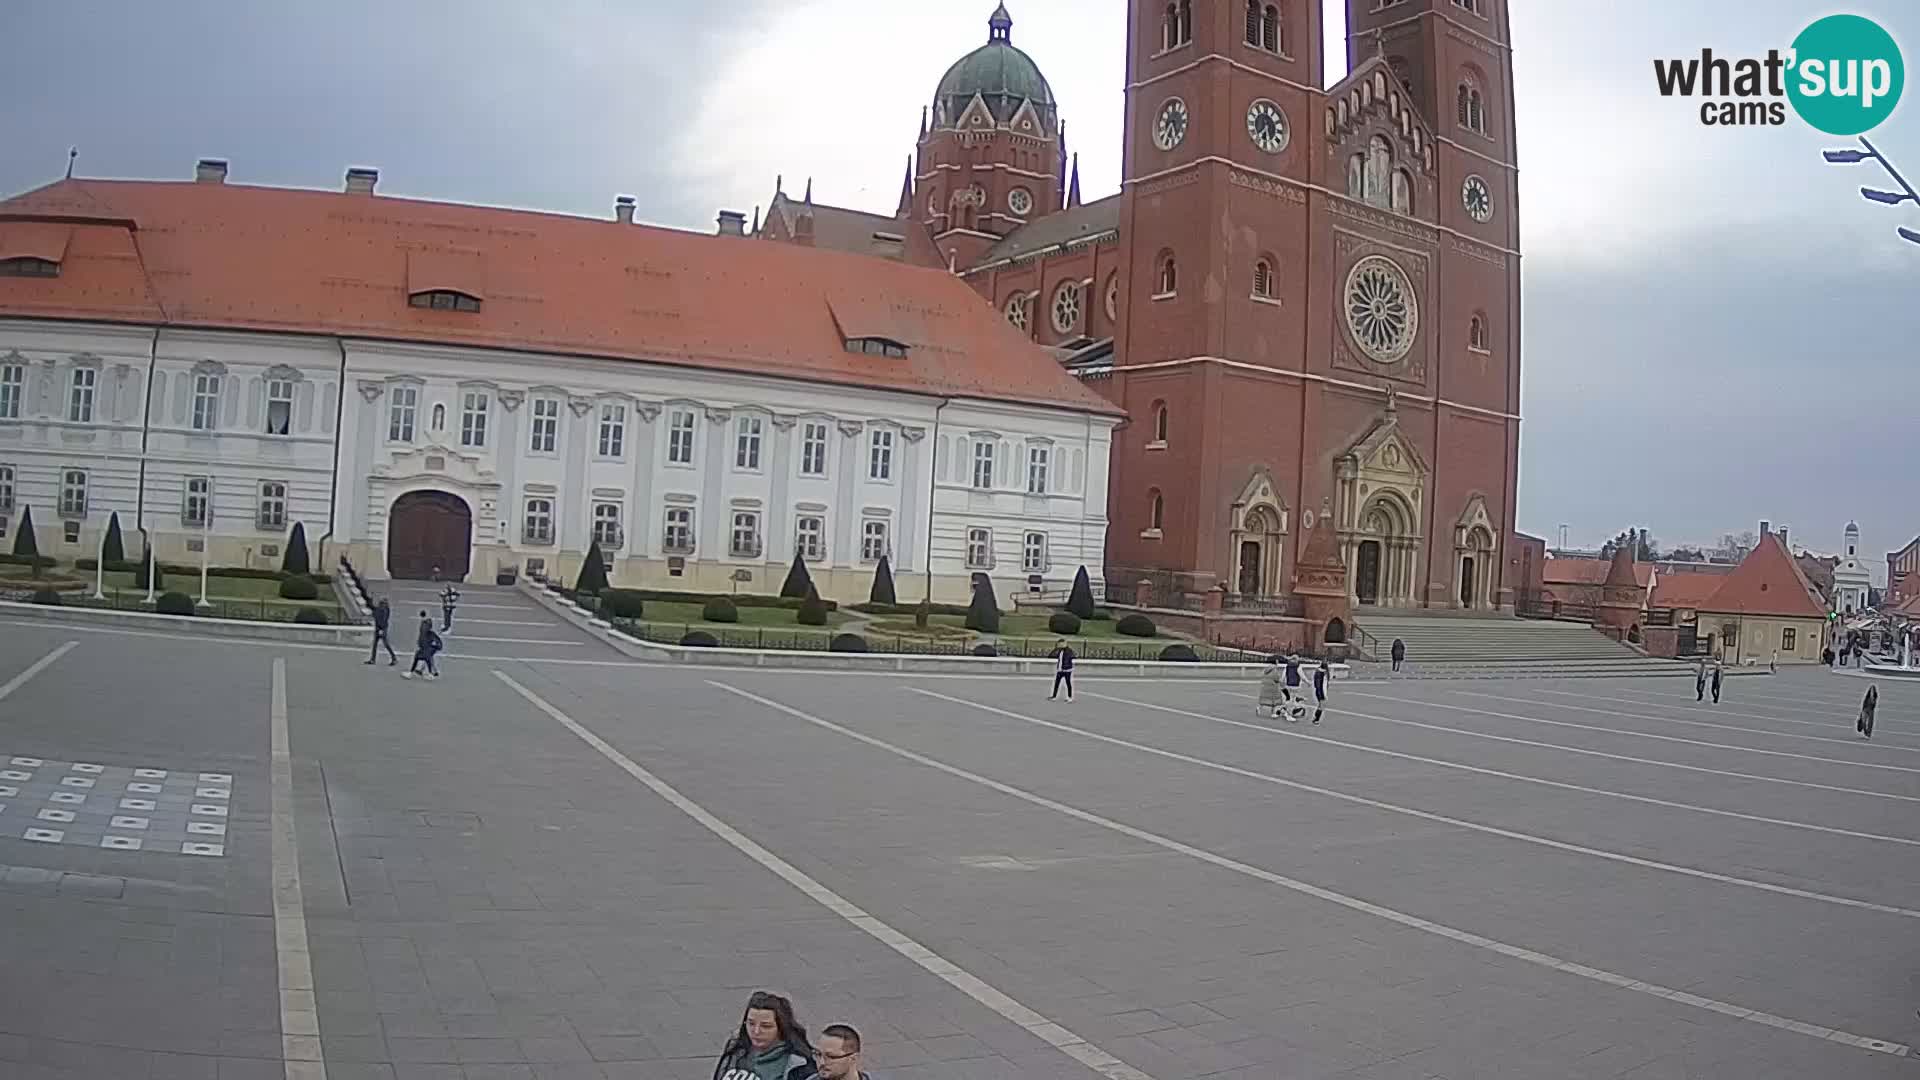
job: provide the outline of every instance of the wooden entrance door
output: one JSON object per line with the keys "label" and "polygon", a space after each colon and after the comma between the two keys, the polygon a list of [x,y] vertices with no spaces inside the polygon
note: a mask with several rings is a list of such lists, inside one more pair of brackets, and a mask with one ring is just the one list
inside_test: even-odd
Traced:
{"label": "wooden entrance door", "polygon": [[1358,546],[1357,552],[1356,597],[1361,604],[1376,604],[1379,600],[1381,559],[1381,543],[1376,540],[1364,540]]}
{"label": "wooden entrance door", "polygon": [[1261,544],[1256,541],[1243,541],[1240,548],[1238,575],[1238,593],[1243,596],[1261,596],[1261,571],[1262,555]]}
{"label": "wooden entrance door", "polygon": [[1464,608],[1471,608],[1475,606],[1475,560],[1473,556],[1465,556],[1462,561],[1459,595],[1460,606]]}
{"label": "wooden entrance door", "polygon": [[471,511],[465,502],[457,496],[441,491],[424,491],[405,494],[394,503],[388,522],[388,572],[395,579],[427,580],[434,577],[437,567],[440,579],[456,581],[465,579],[470,566],[472,527]]}

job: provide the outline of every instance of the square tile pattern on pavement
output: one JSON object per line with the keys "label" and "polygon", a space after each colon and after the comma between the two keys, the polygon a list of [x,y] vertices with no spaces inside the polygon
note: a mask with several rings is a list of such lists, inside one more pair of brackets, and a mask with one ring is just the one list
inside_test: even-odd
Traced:
{"label": "square tile pattern on pavement", "polygon": [[0,756],[0,836],[41,843],[82,845],[110,850],[158,852],[220,858],[227,853],[227,822],[234,778],[225,772],[58,761],[26,756]]}

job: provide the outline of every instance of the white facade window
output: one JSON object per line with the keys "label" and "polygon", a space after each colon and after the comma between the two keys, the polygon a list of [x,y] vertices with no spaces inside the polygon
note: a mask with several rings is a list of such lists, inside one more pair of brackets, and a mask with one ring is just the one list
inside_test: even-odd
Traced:
{"label": "white facade window", "polygon": [[802,443],[801,474],[808,476],[824,476],[827,469],[828,427],[825,423],[809,422],[804,425]]}
{"label": "white facade window", "polygon": [[190,422],[191,428],[196,431],[210,431],[216,428],[218,420],[221,379],[218,374],[200,373],[195,375]]}
{"label": "white facade window", "polygon": [[672,413],[669,428],[668,462],[672,464],[691,465],[694,459],[695,414],[690,410],[677,410]]}
{"label": "white facade window", "polygon": [[626,406],[622,404],[606,403],[601,406],[598,437],[598,454],[603,457],[620,458],[624,453],[624,439],[626,420]]}
{"label": "white facade window", "polygon": [[1024,536],[1022,565],[1024,572],[1032,574],[1044,572],[1048,565],[1048,555],[1047,536],[1044,532],[1029,531]]}
{"label": "white facade window", "polygon": [[90,423],[93,418],[94,399],[97,382],[97,371],[91,368],[76,368],[72,373],[69,409],[69,421],[75,423]]}
{"label": "white facade window", "polygon": [[972,487],[979,489],[992,489],[994,482],[995,443],[988,441],[978,441],[973,444],[973,458]]}
{"label": "white facade window", "polygon": [[0,419],[19,419],[21,415],[24,386],[24,365],[15,364],[0,366]]}
{"label": "white facade window", "polygon": [[971,528],[967,531],[966,554],[966,566],[970,569],[986,569],[992,567],[992,541],[990,529],[982,528]]}
{"label": "white facade window", "polygon": [[663,550],[669,554],[690,554],[694,551],[692,510],[688,507],[668,507],[665,513],[665,527],[663,541]]}
{"label": "white facade window", "polygon": [[732,517],[730,552],[734,557],[749,558],[758,557],[761,553],[760,530],[760,515],[753,511],[736,511]]}
{"label": "white facade window", "polygon": [[535,398],[532,403],[531,414],[530,453],[551,453],[556,450],[560,408],[560,400],[552,398]]}
{"label": "white facade window", "polygon": [[182,514],[183,524],[187,526],[202,527],[208,524],[212,491],[211,477],[199,476],[186,478]]}
{"label": "white facade window", "polygon": [[617,549],[623,545],[623,531],[621,527],[621,506],[616,503],[601,502],[594,505],[592,530],[593,540],[603,548]]}
{"label": "white facade window", "polygon": [[894,432],[888,429],[874,429],[871,435],[870,450],[869,479],[879,481],[890,481],[894,441]]}
{"label": "white facade window", "polygon": [[554,508],[552,499],[541,497],[533,497],[526,500],[523,533],[523,542],[530,544],[551,544],[553,540]]}
{"label": "white facade window", "polygon": [[1034,495],[1045,495],[1049,492],[1050,468],[1050,447],[1042,445],[1029,447],[1029,466],[1027,482],[1027,493]]}
{"label": "white facade window", "polygon": [[0,513],[9,512],[14,509],[15,501],[15,468],[10,465],[0,466]]}
{"label": "white facade window", "polygon": [[758,470],[760,465],[762,434],[762,422],[760,418],[743,416],[737,420],[736,435],[736,468],[746,470]]}
{"label": "white facade window", "polygon": [[267,382],[267,402],[266,433],[273,435],[287,435],[290,431],[295,389],[295,381],[285,379],[272,379]]}
{"label": "white facade window", "polygon": [[258,516],[259,528],[276,530],[285,527],[287,506],[287,488],[284,482],[270,481],[262,481],[259,489]]}
{"label": "white facade window", "polygon": [[862,536],[862,562],[875,563],[889,554],[888,527],[886,521],[868,520],[863,523]]}
{"label": "white facade window", "polygon": [[59,508],[60,514],[64,516],[84,517],[88,511],[88,475],[86,471],[77,469],[63,470]]}
{"label": "white facade window", "polygon": [[816,515],[802,515],[796,521],[796,549],[802,559],[811,562],[821,561],[824,557],[825,519]]}
{"label": "white facade window", "polygon": [[461,445],[472,449],[486,446],[487,428],[490,404],[490,395],[482,391],[468,391],[463,397],[461,436]]}
{"label": "white facade window", "polygon": [[418,388],[410,386],[396,386],[391,389],[389,432],[389,442],[412,442],[415,435],[418,401]]}

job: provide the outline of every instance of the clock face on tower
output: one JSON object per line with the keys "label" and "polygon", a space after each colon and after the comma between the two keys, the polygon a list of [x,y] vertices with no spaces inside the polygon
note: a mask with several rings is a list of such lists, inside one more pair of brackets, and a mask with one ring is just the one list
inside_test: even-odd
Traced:
{"label": "clock face on tower", "polygon": [[1470,175],[1463,184],[1462,193],[1463,205],[1469,215],[1477,222],[1484,223],[1492,218],[1494,211],[1491,191],[1484,179],[1477,175]]}
{"label": "clock face on tower", "polygon": [[1187,131],[1189,116],[1185,103],[1180,98],[1172,98],[1164,102],[1157,115],[1153,135],[1155,146],[1164,151],[1170,151],[1182,142]]}
{"label": "clock face on tower", "polygon": [[1283,113],[1273,101],[1262,99],[1251,103],[1247,115],[1247,131],[1255,146],[1269,154],[1281,152],[1287,145],[1289,140],[1288,127]]}

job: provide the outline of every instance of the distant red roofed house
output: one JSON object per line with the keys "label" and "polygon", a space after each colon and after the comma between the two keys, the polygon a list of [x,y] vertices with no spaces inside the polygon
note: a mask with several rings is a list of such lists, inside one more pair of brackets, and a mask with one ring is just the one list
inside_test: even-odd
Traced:
{"label": "distant red roofed house", "polygon": [[1701,605],[1710,599],[1724,583],[1728,575],[1716,572],[1663,572],[1658,575],[1652,596],[1652,608],[1672,610],[1675,624],[1694,624]]}
{"label": "distant red roofed house", "polygon": [[1898,604],[1920,596],[1920,537],[1917,537],[1902,548],[1887,555],[1888,585],[1886,592],[1886,603]]}
{"label": "distant red roofed house", "polygon": [[1721,580],[1720,587],[1699,606],[1699,629],[1712,635],[1714,650],[1727,663],[1770,663],[1776,656],[1781,663],[1818,663],[1821,657],[1829,608],[1777,535],[1767,531],[1735,571]]}
{"label": "distant red roofed house", "polygon": [[[1545,560],[1542,570],[1542,605],[1548,614],[1586,616],[1601,599],[1601,591],[1610,567],[1610,561],[1605,559],[1576,557],[1560,557]],[[1649,606],[1647,598],[1652,592],[1655,576],[1652,564],[1636,562],[1633,566],[1635,581],[1643,594],[1642,610]]]}

